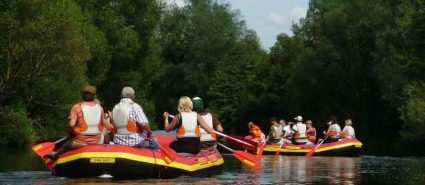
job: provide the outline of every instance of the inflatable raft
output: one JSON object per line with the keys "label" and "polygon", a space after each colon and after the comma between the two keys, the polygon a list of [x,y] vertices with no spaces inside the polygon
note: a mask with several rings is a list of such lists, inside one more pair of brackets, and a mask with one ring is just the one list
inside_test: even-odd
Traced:
{"label": "inflatable raft", "polygon": [[[315,151],[314,156],[359,156],[361,150],[362,144],[359,140],[355,139],[343,139],[337,142],[329,143],[325,143],[319,146]],[[303,145],[283,144],[281,149],[279,144],[266,144],[263,150],[263,154],[275,154],[279,149],[280,155],[296,155],[305,156],[308,152],[316,147],[316,145]]]}
{"label": "inflatable raft", "polygon": [[[335,142],[329,143],[325,143],[319,146],[313,155],[315,156],[359,156],[362,148],[362,144],[359,140],[355,139],[342,139]],[[279,143],[274,144],[266,144],[263,149],[263,154],[275,154],[279,150],[280,155],[294,155],[305,156],[310,150],[314,149],[317,145],[301,145],[287,144],[283,144],[281,149]],[[228,140],[234,145],[239,148],[247,150],[252,153],[257,153],[258,143],[248,140],[243,137],[237,136],[233,136],[233,137],[248,143],[255,147],[248,147],[241,143],[234,140]]]}
{"label": "inflatable raft", "polygon": [[[177,157],[171,161],[165,155],[162,151],[158,149],[154,150],[141,148],[136,148],[119,145],[91,145],[78,149],[69,151],[61,155],[56,161],[46,158],[44,160],[46,165],[51,171],[53,175],[65,177],[95,177],[103,175],[109,175],[115,178],[171,178],[183,175],[196,176],[209,176],[221,173],[222,167],[224,162],[222,157],[218,151],[204,151],[197,155],[187,154],[179,154],[175,153]],[[172,136],[155,136],[162,146],[167,147],[172,140]]]}

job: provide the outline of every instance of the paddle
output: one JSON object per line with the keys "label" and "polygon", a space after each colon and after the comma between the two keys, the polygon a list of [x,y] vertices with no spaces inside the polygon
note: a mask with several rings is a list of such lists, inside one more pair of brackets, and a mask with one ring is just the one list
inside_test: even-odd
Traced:
{"label": "paddle", "polygon": [[328,136],[326,136],[315,148],[309,151],[306,155],[306,157],[312,157],[313,156],[315,152],[322,143],[326,140]]}
{"label": "paddle", "polygon": [[216,143],[225,149],[233,153],[235,157],[245,165],[249,167],[254,168],[259,167],[260,161],[261,160],[254,155],[246,152],[245,152],[237,150],[234,150],[218,142]]}
{"label": "paddle", "polygon": [[278,149],[275,154],[276,155],[280,155],[280,150],[282,147],[284,143],[284,141],[282,137],[280,140],[280,145]]}
{"label": "paddle", "polygon": [[[214,129],[212,132],[218,135],[222,136],[226,138],[228,138],[232,140],[248,146],[254,149],[256,149],[258,148],[253,145],[244,141],[238,139],[224,134],[216,131]],[[171,115],[167,115],[171,118],[173,118],[176,116]]]}
{"label": "paddle", "polygon": [[171,163],[177,158],[176,153],[175,153],[168,148],[164,147],[155,139],[153,135],[152,136],[152,140],[154,140],[161,151],[162,152],[163,152],[165,156],[164,159],[167,164],[170,164]]}
{"label": "paddle", "polygon": [[68,137],[69,136],[62,138],[54,142],[48,142],[37,144],[33,146],[32,145],[32,149],[38,156],[43,157],[48,154],[52,152],[54,149],[56,144],[61,142],[67,139]]}
{"label": "paddle", "polygon": [[257,149],[257,147],[251,144],[241,140],[227,135],[213,130],[212,132],[216,134],[232,140],[248,146],[254,149]]}

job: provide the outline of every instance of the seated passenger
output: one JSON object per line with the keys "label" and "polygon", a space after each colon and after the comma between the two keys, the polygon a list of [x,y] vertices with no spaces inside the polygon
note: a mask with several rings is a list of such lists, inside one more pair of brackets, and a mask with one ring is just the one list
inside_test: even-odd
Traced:
{"label": "seated passenger", "polygon": [[308,139],[310,143],[307,144],[314,144],[316,142],[317,136],[316,130],[313,126],[313,124],[311,120],[307,120],[306,122],[307,130],[306,132],[307,138]]}
{"label": "seated passenger", "polygon": [[353,127],[352,126],[352,121],[351,119],[347,119],[343,122],[345,122],[345,125],[342,131],[342,137],[346,139],[354,139],[355,137],[355,131]]}
{"label": "seated passenger", "polygon": [[323,132],[325,136],[326,139],[325,139],[324,143],[328,143],[338,141],[340,138],[341,140],[341,129],[338,123],[336,116],[331,116],[331,118],[329,122],[327,123],[328,125],[328,130]]}
{"label": "seated passenger", "polygon": [[78,103],[73,106],[69,118],[69,129],[71,137],[62,147],[55,152],[50,153],[46,157],[50,158],[55,159],[60,155],[65,152],[69,150],[78,148],[92,144],[103,144],[104,137],[107,133],[107,129],[113,129],[113,125],[110,124],[108,116],[104,114],[102,107],[95,100],[96,88],[92,86],[86,86],[83,91],[82,96],[83,102]]}
{"label": "seated passenger", "polygon": [[265,136],[261,130],[262,129],[251,121],[248,124],[249,129],[249,133],[250,135],[246,137],[246,138],[256,142],[259,143],[261,143],[265,141]]}
{"label": "seated passenger", "polygon": [[277,119],[274,117],[272,117],[271,120],[271,125],[270,132],[268,136],[269,136],[269,142],[272,143],[278,143],[280,142],[283,135],[283,126],[280,124],[278,124]]}
{"label": "seated passenger", "polygon": [[294,144],[306,144],[308,142],[306,134],[306,129],[307,131],[306,125],[302,122],[303,120],[301,116],[296,116],[298,117],[294,118],[295,124],[292,128],[293,131],[295,131],[294,136]]}
{"label": "seated passenger", "polygon": [[282,124],[283,130],[283,142],[286,144],[292,144],[292,140],[293,132],[291,128],[292,127],[290,126],[295,124],[292,122],[288,122],[290,123],[286,124],[286,121],[282,119],[280,121],[281,126]]}
{"label": "seated passenger", "polygon": [[[209,127],[219,132],[223,132],[223,129],[221,124],[217,117],[211,113],[207,112],[204,110],[203,101],[200,97],[196,97],[192,99],[194,111],[195,111],[202,117]],[[217,137],[215,133],[209,133],[204,130],[206,129],[200,128],[201,132],[201,138],[200,136],[201,145],[201,149],[205,150],[215,148],[216,144]]]}
{"label": "seated passenger", "polygon": [[184,96],[179,99],[178,109],[179,113],[173,119],[171,123],[168,122],[169,113],[165,111],[163,115],[164,119],[164,127],[167,132],[177,129],[176,135],[177,139],[170,143],[170,148],[174,149],[177,153],[187,153],[196,154],[200,152],[200,143],[201,131],[199,125],[207,131],[207,133],[211,133],[213,131],[211,127],[209,127],[202,117],[195,112],[192,112],[193,104],[190,98],[186,96]]}
{"label": "seated passenger", "polygon": [[152,132],[150,128],[148,120],[141,106],[134,102],[135,96],[135,92],[133,88],[129,87],[124,87],[122,90],[120,102],[114,106],[112,113],[112,119],[115,126],[116,132],[112,141],[117,144],[135,147],[151,148],[153,149],[157,147],[157,143],[150,139]]}

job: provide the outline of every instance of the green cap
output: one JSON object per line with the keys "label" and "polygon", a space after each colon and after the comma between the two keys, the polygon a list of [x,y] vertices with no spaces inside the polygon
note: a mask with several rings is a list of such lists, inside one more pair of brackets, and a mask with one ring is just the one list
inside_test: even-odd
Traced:
{"label": "green cap", "polygon": [[202,111],[203,109],[203,100],[201,98],[197,97],[196,97],[192,99],[193,103],[193,107],[195,111]]}

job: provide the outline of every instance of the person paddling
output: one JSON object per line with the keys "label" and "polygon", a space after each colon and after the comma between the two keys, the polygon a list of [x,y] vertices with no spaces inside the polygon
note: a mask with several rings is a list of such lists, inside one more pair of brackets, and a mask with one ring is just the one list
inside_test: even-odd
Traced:
{"label": "person paddling", "polygon": [[291,128],[291,125],[295,124],[292,122],[285,123],[287,122],[283,119],[281,119],[280,121],[280,125],[281,124],[283,128],[283,133],[284,131],[282,138],[283,136],[283,142],[287,144],[292,144],[292,140],[293,132]]}
{"label": "person paddling", "polygon": [[150,127],[149,122],[144,112],[142,107],[134,101],[135,97],[135,90],[131,87],[123,87],[121,94],[121,99],[119,103],[114,106],[112,113],[112,119],[116,129],[116,132],[112,141],[117,144],[135,147],[152,148],[152,149],[157,147],[155,142],[151,139],[152,132]]}
{"label": "person paddling", "polygon": [[324,143],[328,143],[338,141],[340,138],[341,140],[341,129],[338,123],[336,116],[331,116],[330,121],[327,123],[328,127],[327,131],[325,131],[323,132],[325,136],[326,139],[325,139]]}
{"label": "person paddling", "polygon": [[295,131],[294,136],[295,141],[294,144],[306,144],[308,141],[306,135],[306,125],[302,122],[303,120],[304,119],[300,116],[298,116],[294,118],[295,124],[291,129]]}
{"label": "person paddling", "polygon": [[176,135],[177,139],[170,143],[170,148],[174,149],[177,153],[187,153],[196,154],[200,152],[200,143],[201,131],[199,125],[207,131],[207,133],[211,133],[213,130],[204,120],[202,117],[192,110],[193,108],[193,104],[190,98],[186,96],[184,96],[179,99],[178,108],[179,114],[175,115],[171,123],[169,123],[168,119],[170,114],[167,112],[163,112],[164,123],[164,127],[167,132],[177,129]]}
{"label": "person paddling", "polygon": [[[223,129],[221,123],[216,116],[211,113],[205,111],[204,108],[203,101],[200,97],[196,97],[192,99],[194,111],[195,111],[202,117],[209,127],[219,132],[223,132]],[[207,149],[211,149],[215,146],[216,146],[217,135],[214,133],[209,133],[202,128],[200,128],[201,134],[200,140],[201,142],[201,149],[205,150]]]}
{"label": "person paddling", "polygon": [[72,108],[69,117],[69,132],[71,139],[64,143],[62,147],[55,152],[53,152],[45,156],[50,158],[55,159],[60,155],[65,152],[69,150],[78,148],[92,144],[102,144],[107,133],[107,129],[113,130],[113,125],[109,121],[109,116],[103,112],[103,109],[100,105],[95,99],[96,91],[95,87],[90,85],[85,87],[82,93],[82,102],[75,104]]}
{"label": "person paddling", "polygon": [[344,121],[345,125],[342,131],[342,137],[345,139],[354,139],[355,137],[355,131],[353,127],[352,126],[352,121],[351,119],[347,119]]}
{"label": "person paddling", "polygon": [[248,123],[249,133],[250,135],[246,137],[246,138],[256,142],[259,143],[263,143],[265,140],[265,136],[261,130],[262,129],[253,122],[251,121],[249,122]]}
{"label": "person paddling", "polygon": [[270,139],[269,138],[270,143],[278,143],[280,142],[283,135],[283,126],[277,122],[277,118],[273,117],[270,119],[271,125],[270,131],[269,135],[268,135]]}

